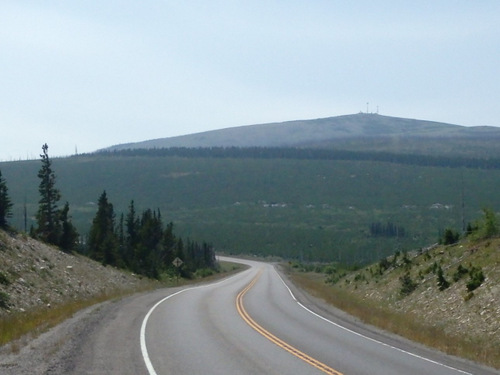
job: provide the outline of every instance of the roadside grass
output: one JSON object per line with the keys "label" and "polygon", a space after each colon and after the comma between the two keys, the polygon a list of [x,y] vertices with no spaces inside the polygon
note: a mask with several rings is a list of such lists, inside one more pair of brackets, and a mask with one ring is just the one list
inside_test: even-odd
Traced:
{"label": "roadside grass", "polygon": [[373,301],[362,299],[356,295],[340,288],[325,284],[324,278],[312,273],[302,273],[291,271],[290,276],[294,283],[302,288],[312,295],[322,299],[328,303],[358,318],[365,323],[369,324],[446,353],[475,361],[496,368],[500,368],[500,353],[497,347],[493,346],[486,336],[481,337],[453,336],[445,334],[444,327],[434,326],[423,321],[415,314],[405,314],[396,312]]}
{"label": "roadside grass", "polygon": [[67,319],[73,316],[76,312],[99,303],[110,300],[121,298],[135,293],[152,289],[156,284],[151,283],[131,290],[117,290],[97,295],[87,299],[80,299],[66,302],[55,306],[39,308],[34,310],[23,312],[16,312],[0,317],[0,347],[10,342],[12,352],[17,352],[21,346],[17,340],[25,336],[29,339],[37,336]]}
{"label": "roadside grass", "polygon": [[206,277],[201,277],[188,280],[180,278],[178,283],[174,280],[167,280],[159,283],[154,281],[146,281],[141,285],[132,289],[111,291],[97,295],[87,299],[81,299],[69,301],[56,306],[46,307],[24,312],[16,312],[0,317],[0,347],[10,343],[10,349],[12,353],[18,352],[23,345],[24,338],[28,341],[36,337],[70,318],[79,311],[89,307],[103,302],[122,298],[137,293],[143,292],[160,288],[187,285],[202,282],[207,282],[226,277],[243,270],[246,266],[236,263],[220,262],[220,268],[218,272]]}

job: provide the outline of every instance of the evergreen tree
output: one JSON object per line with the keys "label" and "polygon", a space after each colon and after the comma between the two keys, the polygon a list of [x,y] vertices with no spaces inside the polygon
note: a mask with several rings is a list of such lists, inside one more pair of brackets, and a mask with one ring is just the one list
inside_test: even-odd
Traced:
{"label": "evergreen tree", "polygon": [[59,220],[59,212],[57,204],[61,196],[59,191],[55,186],[56,177],[54,172],[52,169],[52,163],[48,155],[48,147],[46,143],[42,147],[43,153],[40,155],[41,157],[42,166],[38,173],[38,177],[40,178],[39,191],[41,197],[39,203],[39,208],[36,216],[38,227],[35,231],[36,236],[43,241],[53,244],[57,244],[60,236],[61,228]]}
{"label": "evergreen tree", "polygon": [[124,217],[123,212],[120,216],[120,218],[119,223],[117,229],[118,249],[118,253],[121,260],[125,265],[126,266],[127,264],[125,260],[125,250],[126,244],[125,240],[124,223]]}
{"label": "evergreen tree", "polygon": [[145,274],[150,277],[157,278],[160,270],[161,242],[163,235],[162,223],[161,222],[160,215],[148,208],[141,216],[140,226],[138,235],[139,241],[136,251],[137,260],[139,264],[140,272]]}
{"label": "evergreen tree", "polygon": [[444,276],[444,273],[440,265],[437,271],[437,284],[439,288],[440,291],[442,291],[448,288],[450,284],[449,283]]}
{"label": "evergreen tree", "polygon": [[12,215],[12,204],[8,195],[8,189],[5,181],[2,176],[2,175],[0,170],[0,228],[6,229],[8,226],[7,218],[10,218]]}
{"label": "evergreen tree", "polygon": [[104,191],[101,195],[98,202],[98,209],[95,217],[94,218],[89,232],[88,247],[89,256],[94,259],[103,263],[115,266],[121,265],[121,260],[118,255],[118,240],[115,231],[115,226],[114,221],[115,217],[114,212],[113,205],[108,202],[106,191]]}
{"label": "evergreen tree", "polygon": [[482,236],[485,238],[493,237],[497,235],[498,235],[499,231],[498,221],[496,217],[495,213],[492,209],[486,208],[484,208],[483,210],[484,216],[483,222],[484,221],[483,227],[484,225]]}
{"label": "evergreen tree", "polygon": [[139,222],[136,216],[134,201],[132,200],[129,206],[129,211],[125,219],[125,239],[124,252],[123,256],[126,266],[133,270],[137,272],[137,267],[136,263],[135,250],[138,242],[138,238]]}
{"label": "evergreen tree", "polygon": [[404,297],[409,295],[410,294],[417,288],[418,284],[414,281],[412,279],[409,272],[406,272],[404,275],[399,278],[401,284],[400,295]]}
{"label": "evergreen tree", "polygon": [[163,233],[162,244],[162,251],[160,259],[161,263],[164,268],[168,268],[172,266],[172,263],[175,257],[175,253],[174,253],[176,249],[177,241],[176,237],[173,232],[173,228],[174,226],[172,222],[167,224],[167,225]]}
{"label": "evergreen tree", "polygon": [[454,244],[458,242],[460,238],[460,234],[452,229],[448,228],[446,228],[444,233],[443,238],[440,242],[444,244],[445,245],[449,245]]}
{"label": "evergreen tree", "polygon": [[76,229],[72,223],[68,214],[69,212],[69,204],[70,203],[66,202],[63,209],[61,211],[60,216],[60,220],[62,224],[62,231],[61,236],[59,240],[59,245],[61,249],[68,252],[75,249],[77,245],[79,236]]}

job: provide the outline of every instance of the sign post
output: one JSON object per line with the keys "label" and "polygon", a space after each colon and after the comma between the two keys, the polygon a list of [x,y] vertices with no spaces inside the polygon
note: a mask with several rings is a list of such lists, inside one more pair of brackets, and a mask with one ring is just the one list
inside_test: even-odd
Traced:
{"label": "sign post", "polygon": [[172,264],[177,268],[176,283],[176,285],[178,285],[178,281],[179,277],[180,269],[179,269],[183,262],[179,257],[177,257],[173,260]]}

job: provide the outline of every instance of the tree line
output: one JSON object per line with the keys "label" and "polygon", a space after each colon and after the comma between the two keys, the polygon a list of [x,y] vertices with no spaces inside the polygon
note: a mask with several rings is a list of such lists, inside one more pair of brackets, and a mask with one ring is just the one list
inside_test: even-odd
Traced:
{"label": "tree line", "polygon": [[185,241],[174,234],[172,221],[164,226],[160,210],[145,209],[141,214],[137,214],[133,199],[130,203],[129,209],[126,215],[121,214],[117,224],[113,207],[109,201],[105,190],[99,198],[97,213],[93,220],[84,249],[86,255],[102,263],[126,269],[153,278],[159,278],[162,273],[167,273],[171,274],[175,271],[173,261],[178,257],[182,262],[181,273],[188,278],[195,270],[207,268],[215,269],[217,265],[213,246],[205,242],[201,244],[190,240]]}
{"label": "tree line", "polygon": [[377,222],[372,222],[370,225],[370,235],[373,237],[406,237],[406,232],[404,227],[390,222],[385,223]]}
{"label": "tree line", "polygon": [[330,149],[263,147],[207,147],[199,148],[171,147],[169,148],[137,149],[131,149],[107,151],[99,151],[97,155],[122,156],[144,156],[157,157],[174,156],[190,158],[241,158],[274,159],[323,160],[368,161],[386,162],[407,165],[458,168],[489,169],[500,169],[500,158],[470,158],[458,156],[442,156],[411,154],[406,154],[378,151],[357,151]]}
{"label": "tree line", "polygon": [[[190,240],[185,241],[175,235],[173,230],[174,226],[172,222],[164,225],[160,211],[147,209],[138,215],[132,199],[127,216],[121,214],[117,223],[113,206],[104,190],[99,198],[96,213],[86,239],[80,236],[71,221],[68,201],[59,209],[61,194],[56,185],[56,177],[48,151],[48,147],[45,143],[42,147],[41,161],[42,165],[38,173],[40,197],[35,226],[30,227],[30,236],[44,242],[57,246],[66,252],[79,252],[103,264],[125,269],[152,278],[160,278],[162,274],[172,274],[177,271],[172,261],[176,258],[182,259],[182,266],[179,270],[183,276],[188,276],[197,270],[206,268],[215,269],[217,265],[213,246],[207,243],[200,244]],[[12,203],[8,194],[7,184],[0,171],[0,229],[10,229],[8,219],[12,217]]]}

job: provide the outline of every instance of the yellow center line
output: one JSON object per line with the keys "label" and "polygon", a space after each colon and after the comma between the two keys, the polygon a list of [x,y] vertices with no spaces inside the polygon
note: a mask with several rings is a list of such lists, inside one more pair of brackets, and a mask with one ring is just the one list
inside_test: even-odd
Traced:
{"label": "yellow center line", "polygon": [[247,324],[263,336],[283,349],[323,372],[327,374],[338,375],[344,375],[323,363],[302,352],[289,344],[275,336],[255,322],[246,311],[243,304],[243,297],[255,284],[263,271],[261,270],[256,276],[238,295],[236,299],[236,306],[239,314]]}

